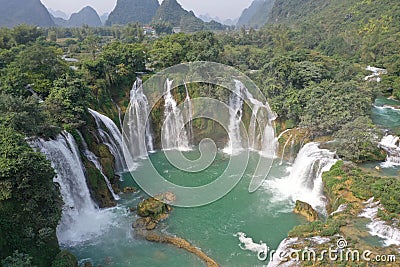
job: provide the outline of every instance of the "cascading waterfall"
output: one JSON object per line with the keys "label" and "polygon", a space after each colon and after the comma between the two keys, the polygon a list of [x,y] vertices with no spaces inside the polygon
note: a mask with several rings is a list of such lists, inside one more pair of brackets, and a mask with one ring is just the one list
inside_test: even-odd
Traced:
{"label": "cascading waterfall", "polygon": [[330,170],[337,160],[335,158],[335,153],[328,150],[319,148],[319,143],[307,143],[300,151],[291,169],[289,176],[285,178],[277,179],[267,182],[267,186],[271,189],[278,192],[284,198],[290,198],[294,201],[299,200],[309,203],[312,207],[317,209],[321,212],[325,212],[324,208],[325,204],[323,198],[323,190],[322,173]]}
{"label": "cascading waterfall", "polygon": [[54,140],[47,141],[40,139],[31,144],[34,147],[38,148],[51,162],[57,174],[54,180],[60,185],[60,189],[64,203],[61,221],[57,228],[57,235],[60,243],[73,242],[82,238],[81,225],[85,224],[86,219],[97,213],[97,209],[95,204],[91,198],[84,173],[84,169],[76,143],[72,135],[67,132],[63,132]]}
{"label": "cascading waterfall", "polygon": [[228,128],[229,140],[228,145],[223,149],[224,153],[229,154],[235,154],[243,150],[242,141],[240,130],[241,121],[243,113],[243,97],[242,93],[245,88],[243,84],[239,81],[235,79],[235,92],[232,93],[229,99],[229,108],[230,106],[229,112],[230,118]]}
{"label": "cascading waterfall", "polygon": [[261,137],[259,131],[257,131],[257,126],[259,126],[257,123],[257,116],[260,109],[263,105],[262,103],[252,98],[249,99],[251,99],[253,104],[252,113],[249,126],[249,136],[248,134],[249,140],[249,148],[252,150],[259,150],[261,145],[260,142]]}
{"label": "cascading waterfall", "polygon": [[[289,142],[292,138],[293,136],[292,133],[286,141],[283,148],[281,158],[280,165],[284,164],[283,163],[285,152],[287,146]],[[293,143],[293,140],[292,141]]]}
{"label": "cascading waterfall", "polygon": [[171,149],[185,151],[190,150],[188,135],[185,127],[183,115],[182,115],[180,110],[177,106],[177,104],[172,95],[171,90],[173,81],[168,79],[167,80],[165,86],[165,90],[164,99],[165,103],[164,110],[164,122],[162,134],[162,145],[163,149],[169,150]]}
{"label": "cascading waterfall", "polygon": [[118,104],[112,99],[111,100],[116,107],[118,111],[118,115],[120,126],[121,129],[123,127],[122,112],[122,111]]}
{"label": "cascading waterfall", "polygon": [[143,92],[142,80],[138,78],[137,79],[134,84],[130,93],[130,107],[128,111],[130,120],[128,124],[129,130],[129,145],[132,147],[129,147],[129,151],[131,151],[133,157],[140,157],[147,156],[149,151],[154,151],[152,132],[150,126],[150,122],[148,117],[149,111],[149,106],[147,98]]}
{"label": "cascading waterfall", "polygon": [[400,165],[400,150],[399,137],[391,135],[387,135],[382,138],[382,139],[379,144],[379,147],[386,151],[388,155],[387,154],[386,162],[382,164],[384,168],[385,167],[388,167]]}
{"label": "cascading waterfall", "polygon": [[98,159],[96,155],[88,149],[88,146],[83,137],[81,133],[78,130],[78,134],[80,135],[82,141],[83,151],[82,151],[85,157],[91,162],[92,162],[99,171],[103,177],[105,181],[110,192],[115,200],[119,200],[120,198],[114,191],[112,187],[111,183],[108,177],[104,174],[102,166]]}
{"label": "cascading waterfall", "polygon": [[187,130],[189,145],[192,145],[193,143],[193,131],[192,120],[193,112],[192,101],[190,97],[188,89],[186,83],[184,83],[186,94],[185,104],[186,106],[187,111],[188,111],[186,115],[187,117],[186,121],[188,122],[187,125]]}
{"label": "cascading waterfall", "polygon": [[231,95],[229,101],[230,113],[229,111],[230,118],[228,127],[229,137],[229,142],[223,151],[228,154],[236,154],[244,149],[242,141],[241,129],[240,128],[243,111],[243,106],[244,100],[248,100],[248,104],[251,105],[252,113],[250,120],[248,132],[248,149],[259,152],[264,157],[268,157],[273,158],[275,154],[275,148],[271,146],[271,142],[275,142],[275,133],[273,125],[273,121],[276,117],[268,105],[261,102],[255,98],[253,96],[243,84],[243,83],[235,79],[235,90]]}
{"label": "cascading waterfall", "polygon": [[89,109],[89,111],[95,120],[96,122],[98,132],[101,140],[110,150],[115,159],[115,167],[116,171],[120,173],[127,169],[123,153],[123,145],[121,132],[112,120],[106,116],[101,114],[96,111]]}
{"label": "cascading waterfall", "polygon": [[290,163],[293,163],[294,161],[294,154],[295,142],[295,138],[292,138],[290,149],[289,160]]}
{"label": "cascading waterfall", "polygon": [[380,238],[384,239],[385,246],[395,245],[400,246],[400,230],[398,226],[394,223],[393,225],[380,219],[378,215],[379,210],[385,210],[383,205],[381,205],[379,201],[374,202],[374,196],[367,201],[365,203],[364,201],[365,207],[359,217],[364,217],[370,219],[371,223],[367,224],[367,228],[368,228],[371,235],[380,237]]}

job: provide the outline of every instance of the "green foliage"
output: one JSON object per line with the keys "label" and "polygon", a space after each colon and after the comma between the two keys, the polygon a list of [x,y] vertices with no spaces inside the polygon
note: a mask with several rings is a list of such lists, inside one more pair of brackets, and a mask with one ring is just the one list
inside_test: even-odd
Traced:
{"label": "green foliage", "polygon": [[52,83],[52,82],[68,70],[66,63],[60,58],[61,51],[54,47],[51,47],[38,43],[33,44],[33,45],[25,47],[12,58],[7,66],[1,70],[0,85],[0,90],[9,94],[25,96],[30,94],[26,90],[26,86],[30,84],[37,93],[43,96],[48,96]]}
{"label": "green foliage", "polygon": [[45,122],[45,116],[41,109],[39,105],[38,100],[32,97],[26,98],[18,97],[14,97],[10,95],[0,93],[0,125],[3,125],[12,128],[16,131],[24,134],[27,136],[32,136],[36,135],[41,134],[46,127]]}
{"label": "green foliage", "polygon": [[277,0],[276,1],[269,17],[269,22],[290,25],[297,33],[294,39],[302,45],[309,45],[308,48],[317,48],[329,55],[337,55],[360,61],[368,64],[375,62],[385,65],[394,56],[399,53],[399,46],[397,45],[400,35],[398,30],[400,6],[398,2],[387,0],[382,1],[334,0],[329,2],[321,0],[295,0],[291,1]]}
{"label": "green foliage", "polygon": [[215,35],[210,32],[199,32],[191,35],[187,35],[182,33],[163,37],[155,42],[150,52],[150,56],[154,66],[158,69],[169,67],[183,62],[194,61],[218,61],[222,47]]}
{"label": "green foliage", "polygon": [[372,122],[370,118],[363,116],[365,117],[359,117],[354,120],[343,125],[341,129],[334,134],[334,136],[338,142],[336,146],[337,152],[340,157],[346,160],[356,161],[356,162],[372,160],[384,160],[385,154],[381,152],[378,147],[378,143],[381,138],[381,133]]}
{"label": "green foliage", "polygon": [[355,84],[354,82],[347,82],[333,83],[325,82],[316,87],[310,86],[312,91],[305,107],[303,115],[301,117],[301,125],[310,128],[315,135],[321,135],[332,134],[341,128],[345,124],[354,120],[358,117],[368,115],[373,98],[371,93]]}
{"label": "green foliage", "polygon": [[68,251],[64,250],[58,254],[52,263],[51,267],[78,267],[78,265],[77,258],[72,254]]}
{"label": "green foliage", "polygon": [[12,256],[9,256],[0,262],[3,267],[32,267],[32,256],[31,258],[28,254],[20,253],[19,253],[17,249],[13,254]]}
{"label": "green foliage", "polygon": [[[126,44],[119,42],[112,42],[105,46],[99,56],[99,59],[96,63],[95,75],[99,76],[99,74],[104,76],[112,87],[116,87],[122,85],[131,84],[136,75],[135,72],[145,70],[145,48],[140,44],[135,43],[131,44]],[[94,70],[92,68],[88,70]]]}
{"label": "green foliage", "polygon": [[[373,196],[383,204],[388,213],[386,216],[393,216],[390,214],[399,214],[400,210],[400,204],[396,197],[400,188],[400,180],[395,177],[377,177],[363,171],[354,165],[348,164],[344,164],[342,161],[338,161],[331,169],[330,171],[323,173],[323,180],[329,192],[331,198],[340,197],[340,190],[347,190],[353,193],[353,195],[360,199],[365,201]],[[348,186],[350,183],[351,187]]]}
{"label": "green foliage", "polygon": [[7,183],[6,192],[2,188],[0,204],[0,258],[5,258],[11,255],[17,250],[32,257],[33,264],[40,266],[48,266],[59,251],[55,230],[61,217],[61,211],[62,201],[58,187],[53,182],[53,178],[55,174],[49,163],[41,153],[35,152],[28,146],[23,137],[12,129],[0,125],[0,182]]}
{"label": "green foliage", "polygon": [[152,23],[152,26],[155,30],[157,35],[166,34],[172,34],[173,32],[173,28],[171,24],[167,22],[154,22],[156,23]]}
{"label": "green foliage", "polygon": [[340,227],[346,225],[346,221],[338,219],[329,217],[325,222],[319,221],[312,222],[297,226],[292,229],[288,234],[289,237],[303,237],[324,236],[332,236],[339,233],[340,229]]}
{"label": "green foliage", "polygon": [[65,129],[73,129],[85,124],[85,117],[91,98],[90,90],[82,79],[76,78],[71,78],[67,76],[66,77],[60,78],[55,81],[49,95],[45,101],[46,111],[48,112],[54,123],[61,126]]}

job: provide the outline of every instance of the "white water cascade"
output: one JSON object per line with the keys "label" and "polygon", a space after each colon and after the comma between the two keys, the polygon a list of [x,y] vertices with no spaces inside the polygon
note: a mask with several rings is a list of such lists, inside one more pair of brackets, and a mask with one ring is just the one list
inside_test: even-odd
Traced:
{"label": "white water cascade", "polygon": [[235,80],[235,92],[232,93],[229,99],[229,114],[230,116],[228,128],[229,140],[228,145],[223,149],[224,153],[229,154],[236,154],[244,149],[241,141],[242,139],[241,135],[240,130],[241,121],[243,113],[243,94],[242,94],[245,89],[244,85],[239,81]]}
{"label": "white water cascade", "polygon": [[283,199],[290,198],[294,201],[299,200],[307,203],[321,212],[325,212],[325,204],[323,194],[323,190],[322,173],[330,170],[337,160],[335,158],[335,153],[328,150],[319,148],[319,143],[307,143],[300,151],[292,167],[288,177],[272,180],[267,182],[267,187],[278,193]]}
{"label": "white water cascade", "polygon": [[149,106],[148,101],[146,96],[143,92],[142,80],[138,78],[135,82],[130,93],[130,106],[128,112],[130,119],[128,124],[129,130],[129,145],[132,147],[129,147],[129,151],[131,151],[133,157],[143,157],[148,155],[148,151],[154,151],[153,138],[148,115],[149,115]]}
{"label": "white water cascade", "polygon": [[389,167],[396,166],[400,165],[400,148],[399,137],[391,135],[387,135],[382,138],[382,139],[379,144],[379,147],[386,151],[388,155],[387,156],[386,160],[387,161],[382,164],[383,167]]}
{"label": "white water cascade", "polygon": [[186,117],[187,125],[187,130],[189,146],[193,144],[193,137],[194,137],[193,133],[193,129],[192,122],[193,112],[192,101],[190,97],[187,85],[184,83],[186,94],[185,104],[187,111]]}
{"label": "white water cascade", "polygon": [[241,81],[235,80],[235,90],[231,95],[229,101],[230,113],[229,111],[230,118],[228,128],[229,138],[229,142],[223,151],[228,154],[237,154],[245,148],[247,148],[243,146],[240,126],[242,122],[243,108],[244,101],[247,100],[251,108],[252,112],[248,132],[248,149],[259,152],[262,156],[271,158],[275,156],[275,151],[274,147],[270,145],[272,141],[275,142],[275,135],[274,128],[272,124],[276,117],[268,105],[261,102],[255,98],[253,96],[244,85]]}
{"label": "white water cascade", "polygon": [[88,149],[88,146],[83,137],[81,133],[78,130],[78,134],[80,135],[82,142],[83,150],[82,152],[87,159],[95,165],[95,166],[99,171],[103,177],[110,192],[115,200],[119,200],[120,198],[114,191],[112,187],[111,183],[109,179],[105,174],[103,171],[103,169],[101,163],[100,164],[99,160],[95,154]]}
{"label": "white water cascade", "polygon": [[95,204],[91,198],[89,190],[86,181],[83,164],[82,164],[79,152],[74,139],[72,135],[66,132],[62,132],[55,140],[46,141],[42,139],[35,141],[32,145],[40,150],[51,162],[57,174],[54,180],[60,185],[60,189],[64,203],[61,221],[57,228],[57,235],[60,243],[66,243],[71,241],[75,241],[82,238],[81,224],[89,217],[98,212]]}
{"label": "white water cascade", "polygon": [[162,128],[162,145],[163,149],[170,150],[178,150],[185,151],[190,150],[189,141],[188,135],[186,129],[183,116],[180,110],[177,106],[177,104],[173,97],[171,92],[173,80],[167,79],[165,86],[165,90],[164,99],[165,103],[164,110],[164,124]]}
{"label": "white water cascade", "polygon": [[287,145],[288,145],[289,141],[292,141],[292,145],[294,141],[295,140],[291,138],[293,137],[292,133],[286,141],[283,147],[282,153],[280,161],[280,165],[282,165],[284,160],[284,157]]}
{"label": "white water cascade", "polygon": [[116,172],[120,173],[127,169],[123,153],[123,145],[121,132],[112,120],[106,116],[101,114],[96,111],[89,109],[89,111],[95,120],[96,122],[98,132],[101,140],[110,150],[115,159],[115,166]]}
{"label": "white water cascade", "polygon": [[359,217],[364,217],[370,219],[371,223],[367,224],[367,228],[370,230],[369,233],[374,236],[378,236],[384,240],[384,245],[386,246],[395,245],[400,246],[400,229],[395,224],[391,225],[386,222],[381,220],[378,216],[378,210],[384,210],[383,204],[382,206],[379,201],[374,202],[374,196],[367,201],[365,203],[364,201],[365,207]]}

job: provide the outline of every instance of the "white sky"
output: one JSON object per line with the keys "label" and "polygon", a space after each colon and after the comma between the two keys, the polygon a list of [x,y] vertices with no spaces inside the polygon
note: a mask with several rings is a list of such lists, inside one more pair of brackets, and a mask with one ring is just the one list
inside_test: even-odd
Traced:
{"label": "white sky", "polygon": [[[193,10],[197,16],[198,15],[209,13],[213,17],[217,16],[223,19],[239,17],[244,8],[248,7],[253,0],[177,0],[186,10]],[[84,7],[89,5],[96,9],[99,15],[112,11],[115,6],[117,0],[40,0],[45,6],[54,10],[60,10],[69,15],[80,10]],[[162,0],[158,1],[162,3]]]}

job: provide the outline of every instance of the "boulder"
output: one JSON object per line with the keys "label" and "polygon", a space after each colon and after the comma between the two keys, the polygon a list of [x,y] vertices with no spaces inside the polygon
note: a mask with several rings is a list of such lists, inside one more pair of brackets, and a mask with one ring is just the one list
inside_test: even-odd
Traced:
{"label": "boulder", "polygon": [[297,214],[299,214],[305,217],[309,222],[313,222],[319,220],[319,216],[317,212],[313,209],[311,205],[305,202],[304,202],[297,200],[296,203],[296,207],[295,205],[294,212]]}
{"label": "boulder", "polygon": [[133,193],[137,192],[137,189],[133,187],[125,187],[123,190],[124,193]]}
{"label": "boulder", "polygon": [[137,207],[137,214],[142,217],[150,217],[154,219],[157,219],[161,214],[168,213],[170,209],[167,204],[164,203],[154,198],[149,198],[139,203]]}

